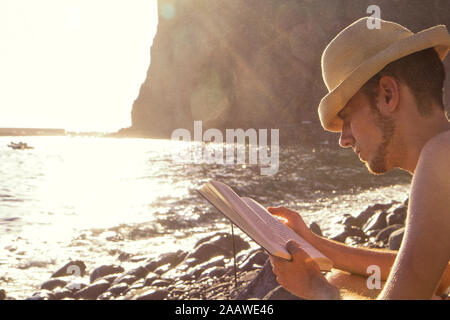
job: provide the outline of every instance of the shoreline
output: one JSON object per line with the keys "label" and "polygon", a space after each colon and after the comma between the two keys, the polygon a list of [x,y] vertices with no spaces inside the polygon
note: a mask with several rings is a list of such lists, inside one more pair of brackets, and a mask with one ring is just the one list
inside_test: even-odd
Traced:
{"label": "shoreline", "polygon": [[[33,293],[26,293],[26,298],[18,300],[71,300],[75,299],[88,300],[181,300],[199,299],[212,300],[244,300],[253,298],[264,299],[293,299],[297,298],[278,286],[267,262],[268,255],[259,248],[252,247],[250,243],[235,234],[234,239],[237,250],[236,258],[237,272],[237,288],[235,282],[231,235],[226,232],[216,232],[215,234],[202,238],[188,251],[180,250],[165,253],[157,257],[138,262],[138,267],[126,270],[121,264],[107,264],[88,269],[82,260],[69,261],[53,273],[49,279],[37,286],[41,289]],[[346,213],[340,223],[345,231],[327,237],[353,246],[360,246],[372,248],[388,248],[397,250],[400,245],[406,216],[407,200],[403,202],[396,201],[368,206],[365,210],[354,216]],[[0,299],[17,300],[12,296],[8,296],[8,288],[0,288]],[[309,227],[316,233],[321,235],[320,225],[313,222]]]}

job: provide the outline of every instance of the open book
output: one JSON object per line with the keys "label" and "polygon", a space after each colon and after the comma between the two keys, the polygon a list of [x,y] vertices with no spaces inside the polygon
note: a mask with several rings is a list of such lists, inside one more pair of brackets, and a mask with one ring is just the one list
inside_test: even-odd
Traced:
{"label": "open book", "polygon": [[275,217],[256,201],[250,198],[238,196],[230,187],[223,183],[212,180],[198,190],[200,194],[251,238],[271,254],[285,259],[290,260],[291,256],[285,247],[285,243],[290,240],[294,240],[300,244],[302,249],[317,263],[322,271],[330,271],[332,267],[332,261],[321,253],[305,240]]}

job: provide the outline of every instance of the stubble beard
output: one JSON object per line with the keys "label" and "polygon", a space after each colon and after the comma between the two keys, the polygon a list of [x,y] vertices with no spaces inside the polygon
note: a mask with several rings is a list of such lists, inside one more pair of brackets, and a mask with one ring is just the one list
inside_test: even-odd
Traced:
{"label": "stubble beard", "polygon": [[371,173],[376,175],[383,174],[390,170],[393,166],[388,166],[387,160],[388,150],[389,146],[393,144],[392,143],[395,131],[395,124],[393,120],[383,115],[376,108],[374,111],[375,125],[381,130],[382,134],[382,141],[378,147],[373,158],[366,162],[366,166]]}

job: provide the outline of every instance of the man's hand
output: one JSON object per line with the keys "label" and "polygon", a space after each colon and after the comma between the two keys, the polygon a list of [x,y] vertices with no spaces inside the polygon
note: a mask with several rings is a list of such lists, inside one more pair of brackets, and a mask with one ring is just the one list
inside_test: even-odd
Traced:
{"label": "man's hand", "polygon": [[292,257],[290,261],[270,255],[270,259],[274,273],[277,277],[278,283],[291,293],[305,299],[314,300],[339,299],[339,290],[328,283],[326,279],[322,274],[316,262],[314,262],[311,258],[295,241],[291,240],[286,244],[287,250],[291,253]]}
{"label": "man's hand", "polygon": [[308,227],[298,213],[289,209],[285,207],[281,206],[282,207],[268,207],[267,209],[270,213],[288,221],[283,221],[284,225],[285,224],[303,238],[307,241],[311,243],[314,237],[313,233]]}

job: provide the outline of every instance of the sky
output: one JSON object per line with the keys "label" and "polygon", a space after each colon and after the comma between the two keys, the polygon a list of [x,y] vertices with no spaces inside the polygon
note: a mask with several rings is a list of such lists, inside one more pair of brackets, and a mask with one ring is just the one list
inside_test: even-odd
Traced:
{"label": "sky", "polygon": [[0,127],[64,128],[68,131],[89,131],[112,132],[131,125],[131,110],[133,102],[137,97],[141,85],[145,79],[150,60],[150,49],[156,30],[158,20],[156,0],[0,0]]}

